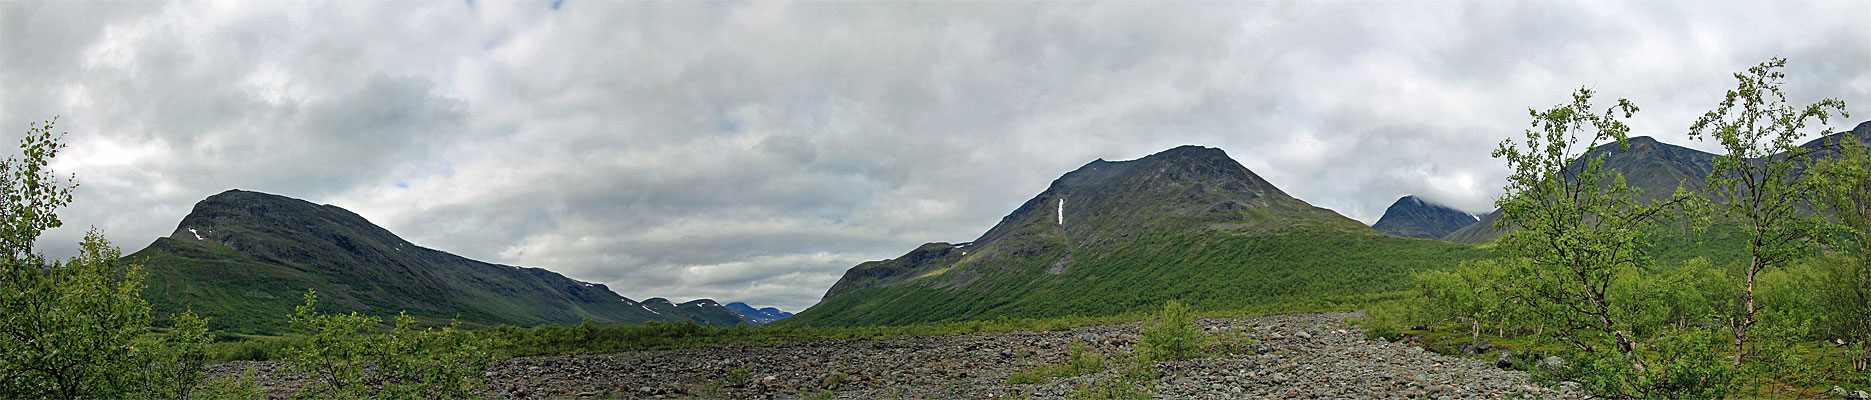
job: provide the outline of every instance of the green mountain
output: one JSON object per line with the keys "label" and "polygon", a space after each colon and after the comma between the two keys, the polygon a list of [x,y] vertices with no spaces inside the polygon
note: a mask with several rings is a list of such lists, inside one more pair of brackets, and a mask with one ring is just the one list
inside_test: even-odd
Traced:
{"label": "green mountain", "polygon": [[740,317],[709,299],[666,308],[638,303],[614,293],[601,284],[576,281],[547,270],[486,263],[415,245],[343,208],[257,192],[231,190],[200,201],[170,236],[159,238],[146,248],[124,258],[143,265],[149,274],[145,296],[158,318],[187,309],[211,318],[213,328],[246,333],[275,333],[285,330],[285,319],[309,288],[318,290],[321,309],[390,317],[404,311],[426,322],[437,323],[456,318],[467,324],[509,324],[513,325],[576,324],[588,317],[598,323],[632,323],[655,320],[734,325]]}
{"label": "green mountain", "polygon": [[864,263],[849,269],[818,304],[777,324],[842,325],[901,324],[1014,316],[1105,315],[1160,307],[1164,300],[1178,299],[1198,308],[1217,309],[1370,294],[1402,289],[1412,269],[1441,268],[1458,260],[1483,256],[1485,252],[1467,245],[1382,235],[1358,222],[1290,196],[1231,159],[1219,149],[1183,146],[1132,161],[1094,161],[1061,177],[971,243],[928,243],[898,258]]}

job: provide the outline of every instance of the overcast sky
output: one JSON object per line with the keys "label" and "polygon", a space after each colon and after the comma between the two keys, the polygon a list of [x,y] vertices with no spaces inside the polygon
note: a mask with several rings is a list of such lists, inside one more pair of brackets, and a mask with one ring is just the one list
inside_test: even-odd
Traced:
{"label": "overcast sky", "polygon": [[970,241],[1060,175],[1095,159],[1129,160],[1183,144],[1215,146],[1294,196],[1370,224],[1399,196],[1413,194],[1475,212],[1488,211],[1507,171],[1488,150],[1526,128],[1528,107],[1552,107],[1582,85],[1639,104],[1634,133],[1708,151],[1714,146],[1686,140],[1686,127],[1733,85],[1732,74],[1775,55],[1790,58],[1786,87],[1799,103],[1836,96],[1864,114],[1830,124],[1845,129],[1871,116],[1871,3],[1253,2],[1229,3],[1081,2],[573,2],[0,2],[0,137],[10,149],[31,123],[58,115],[70,147],[54,166],[82,183],[62,227],[39,244],[49,255],[70,256],[85,226],[98,226],[128,254],[171,232],[196,201],[229,188],[256,190],[345,207],[415,243],[489,262],[543,267],[577,279],[606,283],[625,297],[710,298],[798,311],[814,303],[844,270],[862,261],[895,257],[927,241]]}

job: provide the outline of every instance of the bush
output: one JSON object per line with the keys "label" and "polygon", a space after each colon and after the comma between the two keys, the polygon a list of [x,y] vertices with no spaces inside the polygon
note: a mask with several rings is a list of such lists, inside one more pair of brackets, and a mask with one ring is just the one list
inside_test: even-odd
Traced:
{"label": "bush", "polygon": [[351,314],[321,314],[315,311],[316,293],[308,291],[305,304],[296,308],[290,318],[291,326],[306,337],[303,342],[288,349],[288,358],[293,368],[321,379],[314,386],[300,392],[299,397],[351,399],[374,398],[465,398],[485,379],[483,373],[493,360],[492,345],[483,335],[473,335],[457,330],[457,324],[439,330],[415,328],[415,319],[401,314],[389,329],[380,329],[378,318]]}
{"label": "bush", "polygon": [[159,341],[146,342],[143,348],[148,348],[146,367],[140,370],[144,375],[144,391],[142,395],[161,398],[188,398],[190,393],[203,379],[202,367],[206,362],[206,347],[211,339],[207,331],[207,320],[189,311],[176,315],[176,321],[168,334]]}
{"label": "bush", "polygon": [[50,161],[65,147],[51,131],[55,120],[33,124],[20,146],[24,158],[0,159],[0,190],[7,194],[0,202],[0,398],[163,398],[216,397],[217,393],[190,393],[202,380],[207,320],[182,312],[168,335],[150,336],[150,306],[141,297],[145,274],[139,265],[122,263],[122,253],[94,228],[84,236],[78,257],[62,262],[47,259],[32,248],[43,231],[63,225],[55,211],[71,202],[75,183],[60,178],[50,170]]}
{"label": "bush", "polygon": [[1364,335],[1370,339],[1383,338],[1387,340],[1395,340],[1399,339],[1401,332],[1408,325],[1414,302],[1401,301],[1387,301],[1372,304],[1365,309],[1365,317],[1355,322],[1364,327]]}
{"label": "bush", "polygon": [[1179,302],[1173,300],[1166,303],[1164,308],[1145,324],[1140,342],[1147,359],[1153,361],[1184,359],[1198,357],[1209,340],[1206,334],[1194,325],[1190,310]]}
{"label": "bush", "polygon": [[[1645,349],[1628,356],[1614,352],[1580,353],[1566,364],[1570,366],[1556,375],[1537,376],[1546,381],[1569,380],[1578,382],[1589,391],[1615,397],[1662,398],[1723,398],[1734,392],[1737,370],[1720,356],[1727,343],[1723,331],[1697,328],[1672,331],[1649,342]],[[1643,370],[1632,369],[1639,364],[1646,366]],[[1628,357],[1641,357],[1640,361]]]}

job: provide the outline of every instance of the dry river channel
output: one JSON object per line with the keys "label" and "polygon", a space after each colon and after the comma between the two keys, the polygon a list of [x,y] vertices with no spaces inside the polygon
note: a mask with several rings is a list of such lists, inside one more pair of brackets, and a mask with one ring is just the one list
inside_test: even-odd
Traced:
{"label": "dry river channel", "polygon": [[[486,372],[491,381],[481,395],[488,398],[549,398],[902,399],[1066,399],[1084,387],[1119,379],[1115,362],[1100,372],[1027,384],[1009,384],[1009,375],[1043,365],[1066,363],[1075,347],[1113,359],[1128,357],[1137,343],[1140,323],[1080,327],[1069,331],[1015,332],[719,346],[683,350],[549,357],[518,357],[497,362]],[[1198,319],[1196,323],[1212,334],[1244,334],[1253,339],[1252,353],[1155,363],[1154,397],[1160,399],[1419,399],[1586,398],[1575,386],[1542,387],[1531,382],[1526,372],[1500,369],[1493,362],[1434,354],[1410,344],[1368,339],[1345,321],[1355,313],[1306,313],[1255,317]],[[280,362],[232,362],[209,366],[211,377],[252,369],[270,396],[287,397],[308,383]]]}

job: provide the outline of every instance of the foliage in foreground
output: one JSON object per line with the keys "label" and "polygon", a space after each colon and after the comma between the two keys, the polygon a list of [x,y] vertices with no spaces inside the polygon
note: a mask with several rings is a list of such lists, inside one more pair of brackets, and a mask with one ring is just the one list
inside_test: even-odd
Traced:
{"label": "foliage in foreground", "polygon": [[[0,187],[7,194],[0,203],[0,282],[0,398],[252,398],[260,396],[251,374],[208,380],[202,368],[212,355],[208,320],[186,310],[175,313],[167,332],[157,333],[151,328],[151,307],[142,297],[145,274],[138,265],[123,263],[122,253],[94,229],[86,234],[77,257],[59,263],[33,251],[33,245],[45,230],[61,226],[56,210],[71,203],[74,184],[55,175],[48,166],[64,146],[52,132],[53,120],[34,125],[21,144],[23,158],[10,157],[0,163]],[[491,360],[481,336],[460,334],[453,329],[416,331],[410,318],[401,318],[385,333],[372,333],[378,323],[374,318],[316,314],[310,294],[305,305],[291,318],[307,335],[289,353],[296,366],[324,378],[324,386],[301,392],[301,396],[344,398],[443,398],[464,397]]]}
{"label": "foliage in foreground", "polygon": [[[95,228],[86,234],[77,257],[59,263],[33,251],[33,245],[45,230],[62,226],[56,210],[70,204],[75,183],[57,176],[48,166],[63,148],[62,136],[51,134],[56,119],[34,124],[21,144],[22,157],[9,157],[0,163],[0,187],[6,194],[0,205],[0,314],[0,398],[180,398],[204,396],[193,392],[203,380],[204,347],[208,342],[205,320],[185,312],[178,315],[173,328],[167,335],[151,335],[149,306],[140,296],[144,274],[139,266],[120,263],[121,254]],[[208,384],[219,393],[239,394],[239,381],[223,380]]]}
{"label": "foliage in foreground", "polygon": [[454,325],[441,329],[417,329],[415,319],[401,314],[388,329],[380,328],[381,322],[377,317],[348,314],[323,314],[316,311],[316,292],[307,291],[305,302],[290,316],[291,326],[305,337],[303,341],[288,350],[288,359],[295,369],[320,377],[316,385],[298,393],[303,398],[357,399],[364,398],[465,398],[484,381],[483,371],[494,361],[491,344],[483,336],[462,334]]}
{"label": "foliage in foreground", "polygon": [[[1495,154],[1515,169],[1501,204],[1508,223],[1520,228],[1497,243],[1499,259],[1465,264],[1452,270],[1415,273],[1419,298],[1371,307],[1366,330],[1373,335],[1432,335],[1419,327],[1458,327],[1464,342],[1475,343],[1491,328],[1494,337],[1528,354],[1564,354],[1564,367],[1536,369],[1538,379],[1574,381],[1596,394],[1612,397],[1718,398],[1739,393],[1748,396],[1812,395],[1815,386],[1871,384],[1863,369],[1866,316],[1871,313],[1871,277],[1865,273],[1866,245],[1871,180],[1864,171],[1871,163],[1853,139],[1831,140],[1814,150],[1793,145],[1808,118],[1826,119],[1828,110],[1842,111],[1842,104],[1830,99],[1801,109],[1786,107],[1777,84],[1784,61],[1776,58],[1735,76],[1742,83],[1691,130],[1718,139],[1730,153],[1717,159],[1716,173],[1708,180],[1718,204],[1711,205],[1680,191],[1669,202],[1640,204],[1640,192],[1571,146],[1582,141],[1593,146],[1610,139],[1622,143],[1626,127],[1614,117],[1636,111],[1624,101],[1598,115],[1589,107],[1590,91],[1581,90],[1572,104],[1537,113],[1524,150],[1505,142]],[[1689,246],[1662,227],[1688,219],[1712,222],[1697,228],[1714,242]],[[1833,151],[1843,156],[1816,163],[1805,157],[1806,151]],[[1735,257],[1711,247],[1745,249]],[[1683,259],[1686,250],[1710,256]],[[1664,232],[1663,247],[1649,239]],[[1707,209],[1722,218],[1703,219]],[[1853,346],[1841,352],[1834,344]]]}

